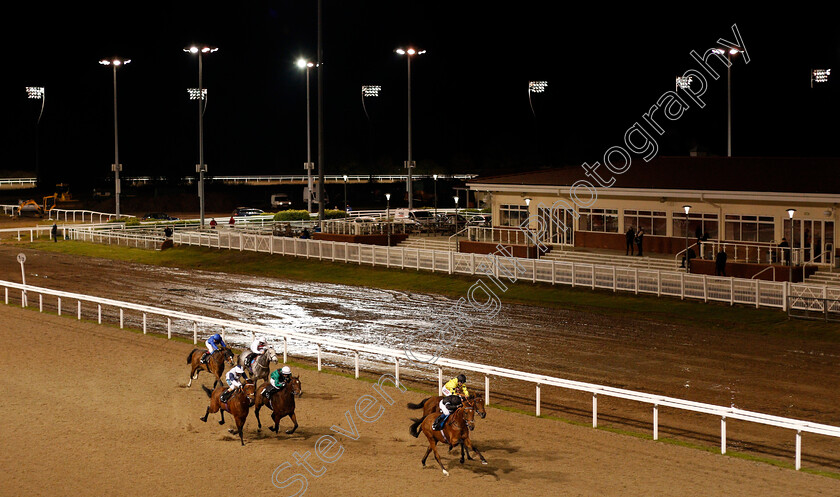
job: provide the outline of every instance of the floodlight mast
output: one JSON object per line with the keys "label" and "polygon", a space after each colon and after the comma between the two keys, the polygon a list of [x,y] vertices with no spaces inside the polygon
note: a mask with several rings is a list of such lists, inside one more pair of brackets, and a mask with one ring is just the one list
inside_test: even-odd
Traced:
{"label": "floodlight mast", "polygon": [[114,110],[114,162],[112,165],[112,171],[114,171],[115,185],[115,212],[118,219],[120,216],[120,201],[121,187],[119,174],[122,169],[122,166],[119,161],[119,153],[117,107],[117,68],[131,62],[131,59],[121,59],[116,57],[112,59],[105,59],[98,61],[102,65],[113,67],[113,90],[114,100],[113,104]]}
{"label": "floodlight mast", "polygon": [[[295,64],[300,68],[306,70],[306,104],[307,152],[307,160],[304,167],[307,171],[307,208],[309,213],[312,214],[313,181],[312,176],[312,171],[314,168],[314,164],[311,159],[311,130],[310,93],[310,69],[316,65],[314,63],[303,58],[299,58]],[[320,192],[319,193],[319,212],[322,208],[321,205]]]}
{"label": "floodlight mast", "polygon": [[407,65],[407,94],[408,98],[407,113],[407,119],[408,141],[407,151],[408,159],[405,164],[407,171],[407,184],[408,208],[413,210],[413,184],[412,171],[415,166],[412,156],[412,133],[411,104],[411,59],[416,55],[423,55],[427,50],[419,50],[410,47],[406,49],[398,48],[394,51],[401,55],[406,55]]}
{"label": "floodlight mast", "polygon": [[[198,193],[200,206],[200,225],[203,229],[205,222],[205,203],[204,180],[206,169],[206,165],[204,161],[203,130],[203,117],[206,106],[206,92],[203,87],[203,55],[218,51],[218,47],[192,45],[182,50],[185,52],[198,55],[198,90],[194,97],[198,100],[199,140],[199,163],[196,167],[199,177]],[[193,93],[190,92],[192,98]]]}
{"label": "floodlight mast", "polygon": [[40,172],[39,149],[39,125],[44,111],[45,103],[45,87],[26,87],[27,97],[28,99],[41,100],[41,109],[36,123],[35,132],[35,152],[36,186],[40,186],[41,178]]}
{"label": "floodlight mast", "polygon": [[528,92],[529,98],[529,104],[532,111],[533,116],[535,117],[535,113],[531,97],[532,93],[544,93],[547,86],[547,81],[529,81],[529,88]]}
{"label": "floodlight mast", "polygon": [[831,69],[815,69],[811,71],[811,88],[813,88],[815,83],[827,83],[830,75]]}

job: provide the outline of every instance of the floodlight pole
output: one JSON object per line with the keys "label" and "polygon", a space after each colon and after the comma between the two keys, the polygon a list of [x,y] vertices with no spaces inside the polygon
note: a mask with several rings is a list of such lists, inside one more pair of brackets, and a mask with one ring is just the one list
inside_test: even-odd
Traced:
{"label": "floodlight pole", "polygon": [[36,186],[41,187],[41,179],[39,154],[39,129],[40,121],[43,115],[45,104],[45,87],[26,87],[27,94],[29,99],[34,99],[41,100],[41,109],[36,123],[35,132],[35,154]]}
{"label": "floodlight pole", "polygon": [[319,209],[318,217],[320,230],[323,231],[324,211],[324,171],[325,157],[324,134],[324,78],[323,69],[324,63],[322,17],[322,0],[317,0],[317,59],[316,61],[318,69],[317,77],[318,93],[318,117],[318,189]]}
{"label": "floodlight pole", "polygon": [[115,213],[118,220],[120,216],[120,198],[121,188],[119,174],[121,167],[119,160],[118,131],[117,93],[117,64],[112,62],[113,71],[114,119],[114,152],[115,156],[112,168],[114,172],[115,184]]}
{"label": "floodlight pole", "polygon": [[204,90],[203,85],[203,53],[212,53],[218,50],[218,47],[202,46],[198,46],[194,45],[183,50],[185,52],[197,54],[198,58],[198,91],[197,95],[198,103],[199,135],[199,163],[196,167],[199,177],[198,192],[200,208],[200,225],[203,229],[205,222],[205,196],[204,181],[206,169],[206,165],[204,161],[203,130],[203,115],[206,107]]}
{"label": "floodlight pole", "polygon": [[314,169],[314,164],[311,159],[311,122],[310,89],[310,73],[311,67],[315,64],[300,58],[297,63],[299,67],[306,69],[306,112],[307,160],[304,167],[307,171],[307,209],[310,214],[312,213],[312,200],[313,188],[312,169]]}

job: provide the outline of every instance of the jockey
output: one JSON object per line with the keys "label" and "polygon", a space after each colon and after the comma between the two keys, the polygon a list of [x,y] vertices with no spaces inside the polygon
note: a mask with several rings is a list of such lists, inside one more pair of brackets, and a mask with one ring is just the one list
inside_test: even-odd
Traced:
{"label": "jockey", "polygon": [[221,394],[220,399],[221,402],[226,402],[237,388],[241,387],[240,377],[247,379],[244,369],[240,366],[236,365],[227,372],[225,379],[229,386],[229,389]]}
{"label": "jockey", "polygon": [[201,358],[202,363],[206,363],[212,353],[221,348],[226,348],[227,346],[220,334],[215,334],[210,336],[206,342],[206,346],[209,352]]}
{"label": "jockey", "polygon": [[250,352],[242,365],[251,368],[250,364],[252,359],[259,355],[263,354],[267,348],[267,342],[265,337],[259,336],[254,339],[250,346]]}
{"label": "jockey", "polygon": [[462,405],[463,401],[461,395],[448,395],[439,401],[439,406],[441,410],[441,414],[435,421],[432,428],[434,430],[441,430],[447,417],[459,407]]}
{"label": "jockey", "polygon": [[466,381],[466,378],[464,374],[459,374],[457,377],[453,378],[446,383],[442,388],[442,392],[444,396],[459,395],[465,397],[469,397],[469,395],[465,385]]}
{"label": "jockey", "polygon": [[269,379],[269,385],[264,389],[263,394],[266,399],[270,398],[274,391],[284,388],[287,383],[291,378],[291,370],[289,366],[285,366],[281,369],[278,369],[272,372]]}

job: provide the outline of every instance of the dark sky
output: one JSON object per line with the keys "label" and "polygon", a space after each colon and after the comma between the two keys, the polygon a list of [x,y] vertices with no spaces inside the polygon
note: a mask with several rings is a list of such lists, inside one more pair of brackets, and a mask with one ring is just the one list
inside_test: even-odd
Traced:
{"label": "dark sky", "polygon": [[[401,173],[406,153],[406,62],[393,49],[413,43],[429,52],[413,60],[414,155],[420,172],[510,172],[599,161],[607,147],[621,143],[625,130],[640,118],[663,92],[673,88],[675,76],[695,66],[688,52],[712,47],[720,36],[734,41],[730,25],[737,23],[752,61],[736,60],[732,70],[734,155],[836,156],[838,98],[832,84],[810,89],[809,69],[836,66],[840,35],[827,11],[769,14],[766,7],[732,9],[724,6],[669,2],[666,7],[616,10],[601,3],[570,8],[563,2],[324,1],[326,173]],[[58,7],[4,7],[1,170],[34,170],[37,103],[26,99],[24,86],[46,86],[46,107],[39,131],[42,169],[62,180],[107,178],[113,158],[112,73],[97,60],[117,55],[133,61],[118,72],[120,155],[125,175],[190,175],[198,158],[197,103],[187,99],[186,88],[197,86],[197,60],[181,50],[194,41],[216,45],[221,50],[204,58],[204,83],[210,92],[205,120],[205,158],[211,174],[302,174],[305,157],[305,78],[293,63],[300,56],[315,57],[316,46],[316,0],[236,2],[147,2],[77,3]],[[667,128],[661,141],[660,155],[686,155],[693,146],[719,156],[726,153],[726,81],[710,81],[705,110],[693,109]],[[369,120],[364,115],[360,93],[362,84],[382,84],[381,97],[367,100]],[[548,80],[547,93],[532,95],[536,118],[528,105],[528,80]],[[313,139],[316,86],[313,70]]]}

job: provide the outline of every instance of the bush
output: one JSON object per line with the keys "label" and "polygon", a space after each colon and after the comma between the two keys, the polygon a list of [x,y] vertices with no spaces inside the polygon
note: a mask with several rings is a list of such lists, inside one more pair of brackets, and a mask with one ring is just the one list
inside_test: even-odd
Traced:
{"label": "bush", "polygon": [[111,223],[125,223],[126,226],[135,226],[140,225],[140,219],[136,217],[132,217],[130,218],[120,218],[122,219],[114,218],[110,219],[106,222]]}
{"label": "bush", "polygon": [[346,212],[342,210],[338,210],[326,209],[324,212],[325,219],[332,219],[343,218],[347,217]]}
{"label": "bush", "polygon": [[310,220],[310,214],[305,210],[287,210],[278,212],[274,216],[274,221],[287,221],[306,220]]}

